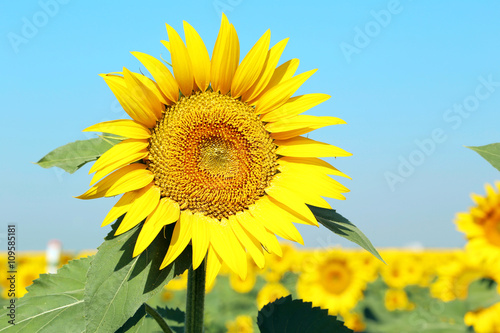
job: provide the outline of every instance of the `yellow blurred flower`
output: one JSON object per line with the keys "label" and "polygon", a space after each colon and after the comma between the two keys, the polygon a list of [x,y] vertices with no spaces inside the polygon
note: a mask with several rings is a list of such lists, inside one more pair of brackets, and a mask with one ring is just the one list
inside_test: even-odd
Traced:
{"label": "yellow blurred flower", "polygon": [[471,251],[476,256],[484,260],[488,263],[500,263],[500,193],[497,192],[500,187],[500,182],[496,182],[497,191],[489,184],[485,185],[486,193],[485,197],[475,194],[471,195],[473,201],[475,202],[476,206],[472,207],[468,213],[458,213],[455,222],[459,231],[463,232],[468,240],[466,247],[467,251]]}
{"label": "yellow blurred flower", "polygon": [[325,253],[322,259],[316,261],[312,261],[307,265],[303,267],[303,271],[298,280],[297,287],[298,296],[305,301],[313,302],[313,306],[317,306],[328,309],[330,314],[342,314],[347,312],[352,309],[363,296],[363,291],[366,286],[366,281],[362,276],[363,272],[356,269],[355,258],[348,258],[345,253],[338,250],[334,250]]}
{"label": "yellow blurred flower", "polygon": [[464,318],[465,324],[469,326],[473,326],[476,333],[500,333],[500,303],[497,303],[487,308],[467,313]]}
{"label": "yellow blurred flower", "polygon": [[282,284],[278,283],[268,283],[260,290],[256,298],[258,309],[260,309],[267,304],[274,301],[279,298],[287,296],[290,294],[289,290],[285,288]]}
{"label": "yellow blurred flower", "polygon": [[188,271],[185,271],[184,273],[178,276],[177,276],[168,282],[168,283],[165,287],[166,290],[175,291],[179,291],[186,290],[187,288]]}
{"label": "yellow blurred flower", "polygon": [[388,288],[385,294],[384,302],[386,309],[390,311],[401,310],[410,310],[414,309],[414,305],[410,302],[406,293],[403,289]]}
{"label": "yellow blurred flower", "polygon": [[358,313],[354,313],[348,312],[350,313],[343,314],[342,317],[344,321],[344,325],[355,332],[364,332],[366,328],[366,324],[363,321],[363,316]]}
{"label": "yellow blurred flower", "polygon": [[469,253],[463,252],[459,252],[455,254],[454,259],[447,263],[437,268],[438,279],[432,284],[430,289],[433,296],[444,301],[450,301],[456,299],[466,299],[467,297],[470,284],[474,281],[484,277],[493,278],[494,274],[493,267],[484,265],[483,263]]}
{"label": "yellow blurred flower", "polygon": [[291,272],[296,271],[298,251],[296,251],[294,247],[288,244],[281,244],[282,254],[276,254],[274,253],[266,255],[266,272],[264,278],[269,282],[279,282],[283,276],[287,272]]}
{"label": "yellow blurred flower", "polygon": [[244,315],[240,315],[234,321],[226,323],[227,332],[230,333],[252,333],[254,332],[252,323],[252,319],[250,316]]}
{"label": "yellow blurred flower", "polygon": [[235,274],[230,274],[230,277],[229,277],[231,288],[235,291],[239,293],[247,293],[251,291],[255,285],[257,277],[256,273],[254,272],[249,271],[247,276],[244,280],[239,276]]}
{"label": "yellow blurred flower", "polygon": [[380,273],[385,283],[392,288],[403,288],[409,285],[420,285],[425,277],[424,273],[424,269],[417,259],[419,255],[408,251],[393,250],[382,252],[383,257],[387,263],[387,265],[382,265]]}

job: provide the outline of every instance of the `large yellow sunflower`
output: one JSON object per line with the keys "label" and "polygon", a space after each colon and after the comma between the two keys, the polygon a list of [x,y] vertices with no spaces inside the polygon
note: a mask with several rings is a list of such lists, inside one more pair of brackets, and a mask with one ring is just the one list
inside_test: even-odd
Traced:
{"label": "large yellow sunflower", "polygon": [[470,213],[458,213],[455,222],[459,231],[464,232],[468,242],[466,246],[466,250],[489,264],[500,263],[500,194],[497,189],[500,189],[500,182],[496,182],[497,191],[489,184],[485,185],[486,193],[485,197],[476,194],[472,194],[472,198],[476,205],[470,209]]}
{"label": "large yellow sunflower", "polygon": [[299,136],[325,126],[345,123],[341,119],[327,116],[321,117],[300,114],[330,98],[324,94],[309,94],[292,97],[295,92],[316,70],[295,75],[299,62],[296,58],[277,66],[287,41],[283,40],[270,48],[270,31],[266,31],[240,63],[238,37],[234,27],[224,15],[211,59],[201,38],[191,25],[184,21],[185,43],[174,29],[167,24],[168,41],[161,41],[170,52],[173,75],[163,62],[147,54],[131,52],[149,72],[154,80],[124,68],[123,72],[101,75],[131,119],[108,121],[91,126],[83,131],[107,132],[127,138],[102,155],[89,171],[94,173],[90,189],[78,198],[85,199],[123,195],[104,219],[103,226],[126,214],[115,234],[119,236],[144,220],[133,254],[137,256],[145,250],[166,224],[175,223],[172,239],[161,268],[173,262],[188,244],[192,244],[194,270],[207,258],[207,284],[214,280],[223,262],[243,279],[247,273],[246,251],[260,268],[264,266],[264,249],[280,255],[282,251],[275,235],[303,244],[301,236],[292,222],[319,225],[306,204],[330,208],[324,197],[344,199],[342,194],[349,190],[328,175],[346,176],[318,157],[347,156],[351,154],[335,146]]}

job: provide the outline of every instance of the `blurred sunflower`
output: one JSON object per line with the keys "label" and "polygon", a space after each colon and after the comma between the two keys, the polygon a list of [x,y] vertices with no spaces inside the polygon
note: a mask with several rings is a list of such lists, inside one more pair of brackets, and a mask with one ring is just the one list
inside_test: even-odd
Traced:
{"label": "blurred sunflower", "polygon": [[433,296],[444,301],[449,301],[457,299],[465,300],[467,298],[470,284],[475,281],[482,278],[489,278],[493,279],[498,273],[499,269],[495,266],[484,265],[478,258],[466,252],[458,252],[449,262],[437,267],[437,280],[432,283],[430,289]]}
{"label": "blurred sunflower", "polygon": [[251,317],[246,315],[241,315],[236,317],[235,321],[231,321],[227,323],[226,322],[227,333],[252,333],[254,332],[253,327],[253,321]]}
{"label": "blurred sunflower", "polygon": [[485,309],[480,309],[476,311],[467,312],[464,318],[465,324],[469,326],[473,326],[474,332],[481,333],[500,333],[500,303],[497,303]]}
{"label": "blurred sunflower", "polygon": [[384,281],[389,287],[401,289],[409,285],[419,285],[423,284],[423,280],[426,280],[427,276],[424,268],[419,260],[418,261],[419,254],[407,251],[395,250],[382,251],[382,254],[388,265],[381,265],[380,273]]}
{"label": "blurred sunflower", "polygon": [[281,284],[276,282],[268,283],[262,287],[260,291],[258,292],[256,300],[258,309],[260,309],[267,304],[274,301],[279,298],[287,296],[291,294],[287,288]]}
{"label": "blurred sunflower", "polygon": [[485,185],[486,193],[485,197],[474,194],[471,195],[473,201],[475,202],[476,206],[472,207],[468,213],[458,213],[455,222],[459,231],[464,232],[468,241],[466,249],[475,255],[489,263],[499,262],[500,258],[500,194],[498,190],[500,187],[500,182],[496,182],[497,191],[489,184]]}
{"label": "blurred sunflower", "polygon": [[149,246],[165,225],[175,223],[172,239],[161,268],[171,264],[191,242],[194,270],[207,258],[207,284],[214,280],[223,262],[243,279],[247,274],[246,250],[260,268],[264,266],[263,248],[280,256],[281,249],[275,235],[303,244],[302,237],[292,222],[319,225],[306,204],[330,208],[322,196],[339,199],[349,190],[328,175],[347,176],[317,157],[351,156],[351,154],[337,147],[300,136],[321,127],[346,123],[341,119],[327,116],[321,117],[300,114],[330,98],[324,94],[310,94],[292,97],[295,92],[316,70],[294,75],[300,62],[295,58],[276,67],[287,41],[283,40],[270,48],[270,30],[266,31],[239,64],[239,41],[234,27],[224,15],[211,59],[201,38],[192,26],[184,22],[186,44],[174,29],[167,24],[168,41],[161,41],[170,52],[173,75],[163,62],[147,54],[131,52],[150,73],[154,80],[124,68],[123,72],[101,75],[132,120],[117,120],[100,123],[83,130],[114,134],[127,138],[110,149],[97,160],[89,172],[96,172],[91,181],[91,188],[78,198],[85,199],[123,195],[102,222],[103,227],[126,213],[114,235],[123,234],[144,220],[133,254],[137,256]]}
{"label": "blurred sunflower", "polygon": [[400,310],[411,310],[415,308],[414,304],[409,301],[408,296],[404,289],[389,288],[386,291],[384,299],[384,304],[387,310],[391,311]]}
{"label": "blurred sunflower", "polygon": [[350,258],[344,253],[336,250],[325,253],[314,265],[311,260],[300,275],[297,284],[298,297],[311,302],[316,306],[329,309],[329,313],[333,315],[339,314],[343,315],[352,309],[363,296],[363,291],[367,284],[366,279],[362,276],[363,272],[356,269],[357,265],[352,262],[357,259],[352,257]]}

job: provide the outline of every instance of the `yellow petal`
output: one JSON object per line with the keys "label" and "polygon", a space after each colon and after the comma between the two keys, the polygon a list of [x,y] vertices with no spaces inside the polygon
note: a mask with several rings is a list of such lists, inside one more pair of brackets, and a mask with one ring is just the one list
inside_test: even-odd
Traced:
{"label": "yellow petal", "polygon": [[264,190],[267,194],[277,201],[281,202],[283,205],[296,212],[301,216],[306,219],[304,222],[314,225],[318,225],[316,219],[299,194],[294,191],[291,184],[286,184],[286,179],[280,174],[278,174],[273,177],[271,184]]}
{"label": "yellow petal", "polygon": [[272,133],[273,139],[280,140],[284,140],[307,133],[316,129],[328,126],[340,124],[345,124],[345,121],[339,118],[326,116],[322,117],[306,115],[300,115],[266,124],[265,129]]}
{"label": "yellow petal", "polygon": [[256,81],[261,73],[265,62],[269,47],[270,39],[270,30],[267,30],[252,48],[242,61],[235,72],[231,87],[231,94],[233,98],[237,98],[244,94]]}
{"label": "yellow petal", "polygon": [[[156,82],[149,78],[141,74],[135,73],[132,72],[135,77],[154,94],[160,103],[164,105],[166,104],[168,105],[173,104],[166,97],[161,90],[159,86]],[[158,116],[158,112],[156,117],[160,118],[161,116],[161,112]],[[163,106],[162,105],[162,110],[164,110]]]}
{"label": "yellow petal", "polygon": [[125,193],[108,213],[101,225],[101,228],[109,224],[114,221],[127,212],[135,199],[137,195],[137,191]]}
{"label": "yellow petal", "polygon": [[222,260],[217,254],[213,248],[214,247],[210,245],[208,249],[207,257],[206,272],[206,290],[209,290],[214,282],[216,277],[219,272],[222,265]]}
{"label": "yellow petal", "polygon": [[316,93],[314,94],[308,94],[294,97],[290,98],[287,102],[280,107],[261,116],[261,121],[266,122],[272,122],[287,118],[292,117],[306,111],[315,106],[329,99],[331,96],[324,94]]}
{"label": "yellow petal", "polygon": [[183,95],[187,96],[191,95],[193,88],[193,69],[189,55],[186,47],[184,43],[176,31],[170,26],[166,24],[168,36],[170,41],[172,65],[174,73],[175,78],[179,85],[181,91]]}
{"label": "yellow petal", "polygon": [[142,79],[139,79],[140,74],[130,72],[130,71],[123,67],[123,76],[131,97],[138,101],[138,105],[142,108],[142,112],[150,117],[152,125],[151,128],[155,125],[157,120],[161,117],[164,106],[159,100],[153,91],[151,91],[149,87],[144,84]]}
{"label": "yellow petal", "polygon": [[246,254],[241,244],[236,237],[236,236],[229,225],[227,220],[223,219],[222,221],[209,224],[210,242],[216,252],[234,273],[238,274],[242,279],[246,279],[247,269],[247,265]]}
{"label": "yellow petal", "polygon": [[[146,170],[146,164],[135,163],[126,166],[114,172],[93,186],[85,193],[77,197],[80,199],[90,199],[99,198],[105,196],[107,197],[116,195],[141,188],[149,184],[153,180],[153,175],[150,171]],[[122,192],[119,192],[123,189],[127,189]]]}
{"label": "yellow petal", "polygon": [[268,234],[261,221],[255,218],[250,214],[246,211],[242,212],[238,212],[235,216],[237,220],[241,226],[246,231],[253,237],[257,239],[267,250],[271,252],[275,252],[279,247],[279,243],[274,236],[274,239],[269,239]]}
{"label": "yellow petal", "polygon": [[[296,180],[299,182],[295,184],[286,184],[285,189],[294,193],[295,199],[299,199],[303,203],[327,209],[331,209],[331,207],[326,200],[321,197],[319,193],[313,191],[314,187],[309,184],[304,185],[305,181],[300,180],[296,177],[290,176],[283,176],[278,178],[282,179],[282,183],[292,180]],[[318,226],[316,219],[307,218],[303,216],[295,210],[294,211],[295,207],[290,206],[288,210],[295,212],[293,221],[298,223],[307,224]],[[341,200],[345,199],[343,195],[339,192],[335,192],[333,198]],[[300,187],[305,186],[307,187]]]}
{"label": "yellow petal", "polygon": [[267,85],[257,97],[247,102],[251,105],[255,105],[265,93],[274,88],[278,85],[292,78],[298,67],[300,61],[297,59],[292,59],[284,63],[274,70],[273,74]]}
{"label": "yellow petal", "polygon": [[304,167],[299,164],[283,163],[277,167],[281,171],[280,175],[286,178],[282,182],[287,183],[290,181],[296,181],[297,187],[302,187],[320,195],[335,198],[334,195],[339,195],[339,193],[344,193],[349,192],[349,189],[324,173],[316,170],[313,168],[308,168]]}
{"label": "yellow petal", "polygon": [[277,255],[280,257],[284,256],[283,255],[282,249],[280,244],[274,232],[273,232],[266,228],[267,236],[269,244],[273,244],[274,247],[272,248],[267,248],[268,251]]}
{"label": "yellow petal", "polygon": [[230,215],[228,219],[232,229],[237,238],[246,249],[258,267],[262,269],[265,265],[265,261],[262,247],[260,242],[259,242],[251,235],[244,230],[238,222],[235,215]]}
{"label": "yellow petal", "polygon": [[147,54],[139,52],[131,52],[146,68],[150,73],[153,77],[166,98],[171,102],[166,104],[170,105],[178,100],[179,94],[179,87],[176,81],[167,67],[159,60]]}
{"label": "yellow petal", "polygon": [[269,90],[264,94],[259,99],[256,104],[255,112],[259,114],[264,114],[277,108],[278,108],[288,101],[288,100],[295,92],[316,70],[313,70],[300,74],[277,85]]}
{"label": "yellow petal", "polygon": [[192,64],[195,81],[197,85],[201,91],[205,91],[209,87],[210,81],[210,69],[211,67],[209,55],[203,41],[199,35],[194,28],[185,21],[183,21],[184,29],[186,40],[186,44],[189,55]]}
{"label": "yellow petal", "polygon": [[208,225],[210,222],[208,217],[202,214],[196,213],[192,220],[192,245],[193,265],[193,269],[197,269],[202,262],[206,255],[210,239],[209,238]]}
{"label": "yellow petal", "polygon": [[214,92],[220,91],[222,95],[229,92],[233,78],[239,62],[239,41],[234,27],[229,23],[225,14],[222,14],[222,18],[220,30],[213,51],[211,63],[211,78],[212,88]]}
{"label": "yellow petal", "polygon": [[119,235],[133,228],[149,215],[158,205],[160,198],[160,189],[156,186],[151,183],[151,184],[139,190],[135,199],[124,218],[120,224],[119,228],[116,230],[115,235]]}
{"label": "yellow petal", "polygon": [[180,217],[175,226],[167,253],[160,267],[162,269],[172,263],[184,250],[191,240],[192,232],[192,218],[193,216],[191,212],[186,210],[180,213]]}
{"label": "yellow petal", "polygon": [[278,147],[275,154],[286,156],[299,157],[340,157],[351,156],[352,154],[338,147],[325,143],[324,143],[300,136],[284,140],[275,140],[274,142]]}
{"label": "yellow petal", "polygon": [[293,224],[288,215],[283,214],[282,210],[271,202],[267,196],[263,196],[251,206],[249,208],[250,213],[256,218],[260,220],[267,229],[283,238],[303,244],[303,240],[301,235]]}
{"label": "yellow petal", "polygon": [[170,43],[169,41],[161,40],[161,42],[169,52],[171,52],[171,48]]}
{"label": "yellow petal", "polygon": [[257,80],[247,91],[243,93],[241,100],[245,102],[253,100],[265,89],[272,77],[281,56],[287,43],[288,38],[281,41],[274,46],[269,50],[262,70]]}
{"label": "yellow petal", "polygon": [[157,206],[147,218],[143,226],[142,227],[134,248],[133,257],[134,257],[142,253],[153,241],[164,226],[178,221],[179,215],[179,205],[168,198],[164,197],[159,201]]}
{"label": "yellow petal", "polygon": [[307,158],[297,157],[292,157],[284,156],[279,159],[278,162],[279,165],[286,165],[290,167],[305,172],[309,172],[306,170],[314,170],[314,172],[320,172],[329,175],[341,176],[347,178],[352,179],[325,161],[318,158],[312,157]]}
{"label": "yellow petal", "polygon": [[112,147],[102,155],[99,158],[90,169],[89,173],[96,172],[96,173],[92,179],[90,185],[91,185],[106,175],[115,170],[131,163],[145,158],[148,154],[147,148],[149,144],[148,140],[128,139],[119,143]]}
{"label": "yellow petal", "polygon": [[150,130],[139,123],[133,120],[125,119],[120,120],[115,120],[103,122],[93,125],[83,130],[83,132],[100,132],[107,133],[129,138],[138,139],[148,139],[152,136]]}
{"label": "yellow petal", "polygon": [[130,117],[148,128],[153,128],[157,120],[155,114],[150,110],[145,110],[145,106],[141,104],[142,98],[138,100],[127,86],[123,77],[115,75],[101,75],[110,88],[121,105]]}

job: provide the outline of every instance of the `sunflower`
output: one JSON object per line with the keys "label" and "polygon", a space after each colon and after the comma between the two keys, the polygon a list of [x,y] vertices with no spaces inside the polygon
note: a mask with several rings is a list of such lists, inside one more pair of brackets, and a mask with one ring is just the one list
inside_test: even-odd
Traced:
{"label": "sunflower", "polygon": [[251,317],[247,315],[238,315],[235,320],[226,323],[227,332],[230,333],[252,333],[254,332],[253,325],[253,321]]}
{"label": "sunflower", "polygon": [[468,252],[457,252],[454,258],[447,263],[437,267],[437,280],[432,284],[430,289],[433,296],[447,302],[452,300],[459,299],[464,300],[468,297],[469,287],[472,282],[484,278],[494,279],[498,274],[499,269],[495,266],[485,265],[479,259]]}
{"label": "sunflower", "polygon": [[500,303],[497,303],[485,309],[480,309],[475,311],[467,312],[464,318],[465,324],[469,326],[473,326],[474,332],[481,333],[500,333]]}
{"label": "sunflower", "polygon": [[278,282],[272,282],[264,285],[260,290],[257,295],[256,300],[258,309],[262,309],[266,304],[273,302],[278,299],[287,296],[291,294],[289,290],[282,284]]}
{"label": "sunflower", "polygon": [[303,271],[300,275],[297,284],[297,288],[298,296],[306,301],[312,302],[313,306],[317,306],[328,309],[330,314],[335,315],[339,314],[344,315],[354,308],[358,301],[362,299],[367,283],[362,271],[357,270],[356,258],[348,256],[343,252],[339,250],[333,250],[325,253],[323,257],[314,261],[310,261],[308,265],[305,265]]}
{"label": "sunflower", "polygon": [[385,308],[389,311],[402,310],[400,311],[407,310],[414,310],[414,304],[409,301],[408,296],[405,290],[403,289],[392,288],[388,288],[385,293],[384,302]]}
{"label": "sunflower", "polygon": [[84,130],[109,133],[127,138],[103,154],[91,168],[90,173],[94,173],[90,189],[77,198],[86,199],[123,195],[103,220],[103,227],[125,214],[115,234],[119,236],[144,221],[133,252],[134,257],[141,254],[166,225],[175,223],[172,239],[161,266],[163,268],[173,262],[188,245],[192,245],[193,270],[206,258],[207,284],[215,278],[223,262],[243,279],[247,275],[246,251],[258,266],[264,267],[264,250],[281,255],[281,248],[275,235],[303,244],[303,239],[292,222],[318,226],[317,221],[305,203],[330,209],[324,197],[343,199],[348,189],[328,175],[347,176],[318,157],[351,156],[343,149],[301,136],[315,129],[345,122],[337,117],[300,115],[305,111],[327,100],[330,96],[323,94],[309,94],[292,97],[295,92],[316,70],[295,75],[299,62],[296,58],[277,66],[288,39],[284,39],[270,48],[270,30],[266,31],[240,63],[238,38],[234,26],[223,16],[211,59],[201,38],[192,26],[184,21],[185,43],[174,29],[167,24],[168,41],[162,41],[170,53],[173,75],[163,62],[147,54],[131,52],[151,74],[152,79],[124,68],[122,72],[101,75],[131,119],[114,120],[97,124]]}
{"label": "sunflower", "polygon": [[486,193],[485,197],[475,194],[471,196],[476,205],[470,209],[470,213],[458,213],[455,222],[459,231],[464,232],[468,242],[465,249],[489,264],[500,263],[500,194],[497,189],[500,189],[500,182],[496,182],[497,191],[489,184],[485,185]]}

